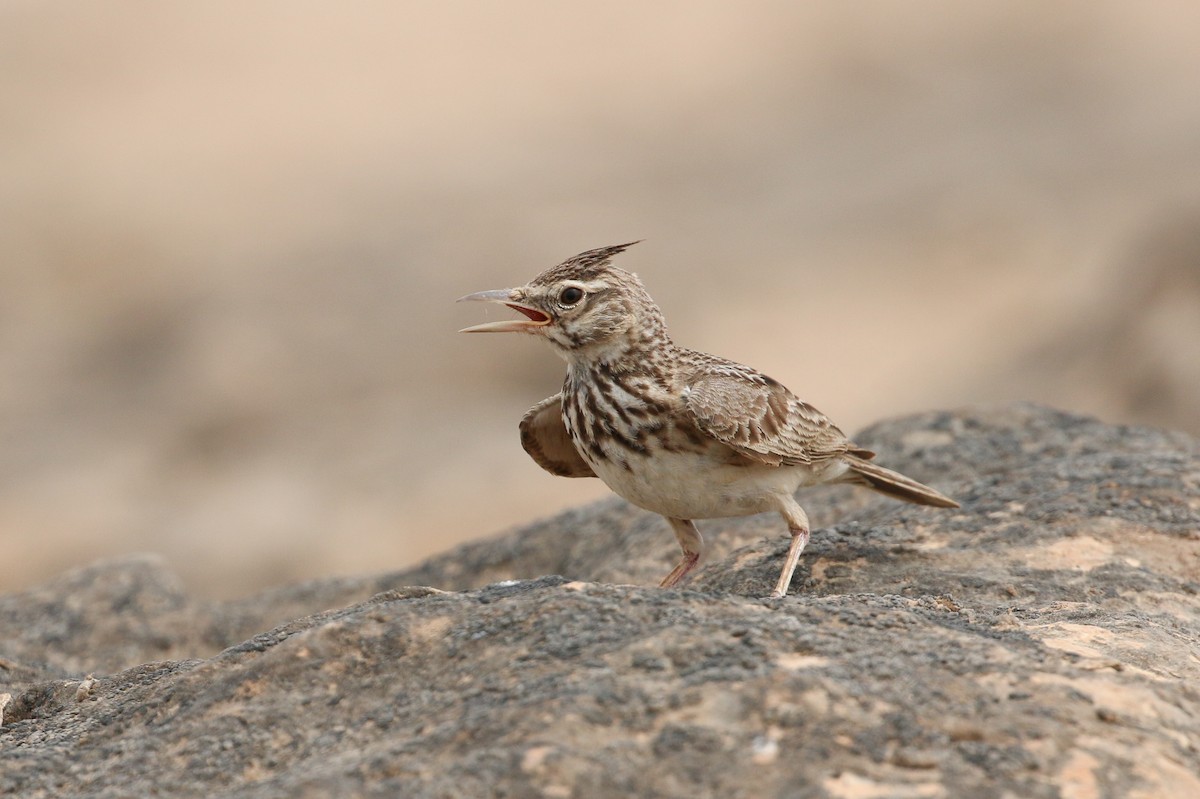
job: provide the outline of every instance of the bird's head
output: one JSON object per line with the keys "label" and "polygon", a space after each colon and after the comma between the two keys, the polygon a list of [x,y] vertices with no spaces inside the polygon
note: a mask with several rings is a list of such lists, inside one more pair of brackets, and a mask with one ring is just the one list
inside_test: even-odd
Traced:
{"label": "bird's head", "polygon": [[543,337],[567,360],[585,360],[624,353],[649,337],[658,336],[665,340],[665,329],[660,312],[636,275],[610,265],[611,258],[636,242],[585,251],[543,272],[526,285],[515,288],[480,292],[462,297],[459,301],[483,301],[503,304],[522,314],[526,318],[486,323],[467,328],[459,332],[525,332]]}

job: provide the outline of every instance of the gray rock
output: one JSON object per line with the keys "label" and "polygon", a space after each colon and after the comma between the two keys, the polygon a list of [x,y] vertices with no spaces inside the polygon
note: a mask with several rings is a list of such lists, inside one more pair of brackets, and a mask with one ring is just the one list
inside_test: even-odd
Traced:
{"label": "gray rock", "polygon": [[958,512],[908,506],[848,488],[822,488],[805,494],[816,529],[788,598],[766,601],[788,538],[773,515],[702,523],[714,554],[685,591],[652,588],[677,555],[666,523],[613,499],[442,556],[406,573],[305,584],[233,603],[191,600],[157,561],[145,557],[97,564],[0,602],[0,690],[10,694],[0,732],[0,794],[26,797],[135,796],[958,797],[1200,796],[1200,443],[1184,434],[1115,426],[1037,407],[1023,406],[927,415],[882,424],[855,437],[887,463],[960,499]]}

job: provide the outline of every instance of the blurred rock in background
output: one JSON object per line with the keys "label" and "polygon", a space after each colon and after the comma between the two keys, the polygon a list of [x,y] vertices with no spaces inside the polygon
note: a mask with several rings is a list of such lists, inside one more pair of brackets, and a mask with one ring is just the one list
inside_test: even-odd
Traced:
{"label": "blurred rock in background", "polygon": [[815,3],[553,5],[513,2],[296,6],[290,3],[67,6],[15,1],[0,8],[0,533],[2,593],[99,556],[145,549],[162,553],[198,593],[225,597],[304,577],[400,568],[441,549],[606,493],[598,482],[551,479],[520,452],[515,425],[527,406],[557,390],[563,364],[532,340],[455,336],[487,310],[452,304],[466,292],[512,285],[583,249],[644,237],[619,263],[643,276],[681,342],[761,367],[852,430],[887,416],[968,403],[1034,399],[1106,418],[1200,431],[1200,103],[1200,13],[1191,4]]}

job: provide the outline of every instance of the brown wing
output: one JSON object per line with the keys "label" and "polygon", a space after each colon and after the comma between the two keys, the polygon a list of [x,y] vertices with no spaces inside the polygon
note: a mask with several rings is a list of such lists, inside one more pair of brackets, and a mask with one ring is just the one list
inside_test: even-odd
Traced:
{"label": "brown wing", "polygon": [[558,476],[569,477],[597,477],[595,473],[577,451],[564,425],[561,408],[561,392],[536,404],[524,416],[519,427],[522,446],[534,461],[545,470]]}
{"label": "brown wing", "polygon": [[819,411],[795,397],[788,389],[776,381],[748,368],[730,363],[715,368],[711,367],[694,376],[684,394],[684,406],[693,423],[703,432],[750,459],[773,465],[811,465],[850,452],[867,459],[874,454],[857,447]]}

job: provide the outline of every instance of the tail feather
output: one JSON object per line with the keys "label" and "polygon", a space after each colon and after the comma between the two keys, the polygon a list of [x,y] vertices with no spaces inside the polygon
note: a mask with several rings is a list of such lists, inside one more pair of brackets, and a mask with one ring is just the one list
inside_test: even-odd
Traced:
{"label": "tail feather", "polygon": [[947,508],[959,508],[959,504],[932,488],[909,478],[901,474],[854,455],[847,454],[842,457],[850,466],[850,470],[843,479],[843,481],[868,487],[876,491],[898,499],[917,504]]}

